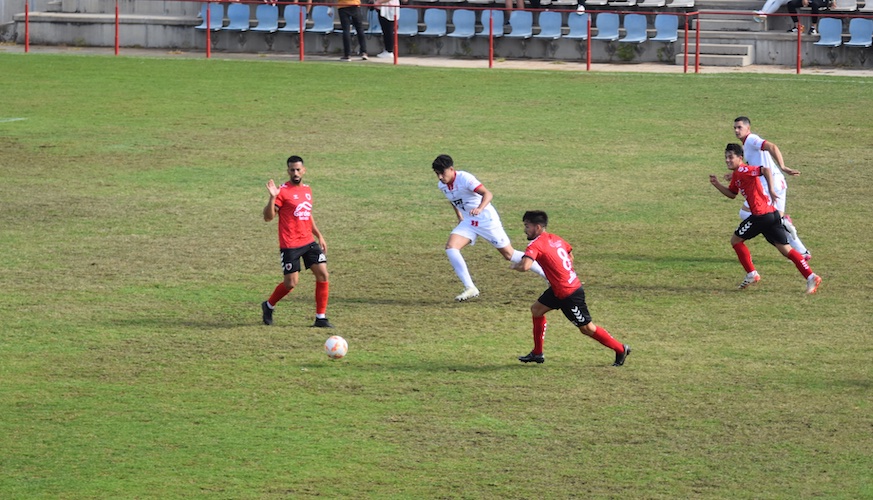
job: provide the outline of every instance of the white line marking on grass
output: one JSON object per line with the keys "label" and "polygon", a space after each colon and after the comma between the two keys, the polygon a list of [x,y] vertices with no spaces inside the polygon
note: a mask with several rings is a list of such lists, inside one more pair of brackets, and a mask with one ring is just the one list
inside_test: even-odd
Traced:
{"label": "white line marking on grass", "polygon": [[5,123],[10,122],[21,121],[26,120],[26,118],[0,118],[0,123]]}

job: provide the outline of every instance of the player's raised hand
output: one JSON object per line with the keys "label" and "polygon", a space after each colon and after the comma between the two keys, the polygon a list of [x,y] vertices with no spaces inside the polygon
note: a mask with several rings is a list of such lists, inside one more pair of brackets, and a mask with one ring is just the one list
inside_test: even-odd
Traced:
{"label": "player's raised hand", "polygon": [[266,184],[267,189],[271,196],[275,197],[279,194],[280,190],[275,184],[273,179],[270,179]]}

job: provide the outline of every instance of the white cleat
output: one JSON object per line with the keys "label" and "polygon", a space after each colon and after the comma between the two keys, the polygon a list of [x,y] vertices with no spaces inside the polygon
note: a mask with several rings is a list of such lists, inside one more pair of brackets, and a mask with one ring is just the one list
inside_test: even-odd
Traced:
{"label": "white cleat", "polygon": [[753,271],[748,274],[738,287],[740,289],[745,289],[750,286],[759,282],[761,278],[757,271]]}
{"label": "white cleat", "polygon": [[475,297],[478,297],[480,293],[477,287],[473,286],[472,287],[466,288],[463,293],[455,297],[455,300],[459,302],[465,301]]}
{"label": "white cleat", "polygon": [[822,281],[820,277],[813,273],[807,279],[807,289],[806,294],[814,294],[817,290]]}

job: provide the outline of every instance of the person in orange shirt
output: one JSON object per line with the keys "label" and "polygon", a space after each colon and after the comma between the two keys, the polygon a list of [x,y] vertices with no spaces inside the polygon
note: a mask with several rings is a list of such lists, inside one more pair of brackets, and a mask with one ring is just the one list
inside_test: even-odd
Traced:
{"label": "person in orange shirt", "polygon": [[350,31],[352,24],[355,28],[359,43],[361,60],[368,60],[366,40],[360,13],[361,0],[337,0],[337,11],[341,24],[344,56],[340,59],[343,61],[351,61],[351,35]]}

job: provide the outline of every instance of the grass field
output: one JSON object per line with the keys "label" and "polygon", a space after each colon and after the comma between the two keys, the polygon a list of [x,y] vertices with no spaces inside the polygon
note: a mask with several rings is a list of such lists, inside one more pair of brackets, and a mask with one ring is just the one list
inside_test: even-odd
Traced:
{"label": "grass field", "polygon": [[[873,325],[873,231],[873,79],[802,76],[621,74],[473,70],[255,61],[183,60],[0,54],[0,498],[288,498],[309,496],[393,498],[873,498]],[[635,350],[623,368],[612,368],[612,352],[583,336],[557,312],[551,313],[545,365],[523,366],[515,358],[531,349],[530,305],[546,287],[540,278],[515,272],[484,242],[463,251],[482,297],[459,305],[451,299],[462,290],[442,250],[455,219],[429,166],[437,154],[448,153],[489,187],[516,249],[525,245],[519,217],[527,209],[547,210],[553,231],[572,242],[594,320]],[[737,115],[749,115],[755,131],[778,144],[800,177],[790,179],[788,206],[825,283],[812,297],[794,266],[759,238],[749,244],[763,281],[748,292],[735,290],[744,273],[728,243],[740,207],[708,185],[708,173],[724,173],[723,150]],[[327,238],[332,291],[328,316],[351,345],[348,358],[333,363],[320,350],[327,332],[310,328],[314,311],[312,274],[276,308],[274,327],[261,325],[259,305],[280,280],[275,225],[262,222],[266,180],[286,181],[284,159],[291,153],[305,157],[319,225]]]}

